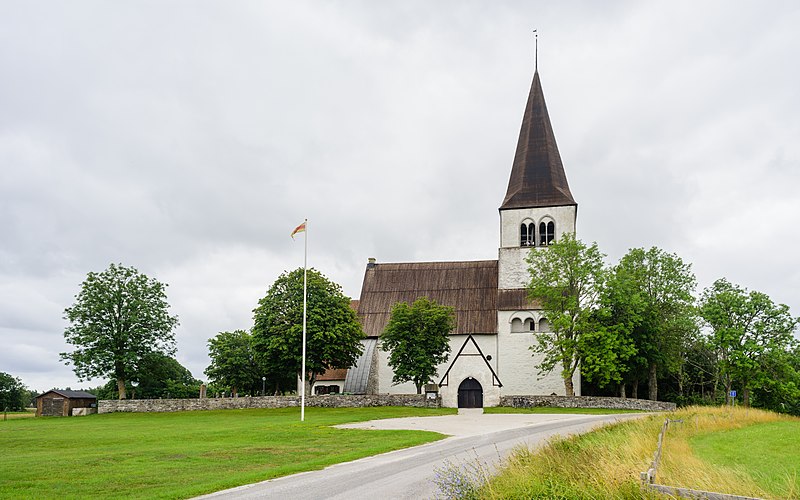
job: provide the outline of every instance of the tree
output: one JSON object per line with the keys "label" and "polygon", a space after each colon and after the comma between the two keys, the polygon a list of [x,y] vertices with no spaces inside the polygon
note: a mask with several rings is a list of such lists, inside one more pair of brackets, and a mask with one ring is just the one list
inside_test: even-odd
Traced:
{"label": "tree", "polygon": [[454,311],[452,307],[440,305],[426,297],[420,297],[410,306],[404,302],[396,303],[392,309],[391,316],[381,338],[381,349],[390,352],[388,362],[394,372],[393,383],[397,384],[410,381],[414,383],[418,394],[420,394],[423,386],[437,373],[437,366],[446,361],[450,350],[449,335],[455,326]]}
{"label": "tree", "polygon": [[145,355],[139,365],[136,378],[138,384],[135,389],[139,398],[170,398],[177,399],[198,397],[201,381],[193,377],[190,371],[182,365],[173,357],[156,352]]}
{"label": "tree", "polygon": [[[532,249],[527,260],[531,277],[528,289],[529,297],[540,304],[552,331],[536,333],[536,343],[531,348],[534,352],[544,354],[544,358],[540,368],[540,373],[548,373],[560,364],[566,395],[571,396],[575,395],[572,378],[582,356],[581,350],[590,344],[582,340],[598,331],[599,326],[595,312],[605,274],[602,255],[595,242],[589,247],[570,233],[566,233],[556,242],[549,247]],[[615,346],[613,341],[604,345]]]}
{"label": "tree", "polygon": [[[211,364],[204,372],[212,382],[231,391],[234,395],[238,395],[239,390],[249,391],[252,395],[258,393],[262,387],[261,377],[266,375],[266,370],[261,367],[256,358],[256,351],[253,345],[253,339],[251,334],[242,330],[237,330],[232,332],[221,332],[215,337],[208,341]],[[273,388],[276,384],[272,377],[270,377],[270,387]]]}
{"label": "tree", "polygon": [[8,410],[11,411],[22,411],[28,403],[27,399],[29,394],[26,388],[20,379],[4,372],[0,372],[0,411]]}
{"label": "tree", "polygon": [[82,380],[97,377],[108,377],[116,380],[119,400],[126,397],[125,383],[135,378],[142,360],[151,353],[175,354],[174,328],[178,325],[178,316],[170,316],[165,291],[165,285],[140,273],[135,269],[112,264],[104,272],[90,272],[84,282],[74,304],[65,309],[65,317],[70,323],[64,333],[66,341],[77,347],[73,352],[61,353],[61,359],[73,364],[75,374]]}
{"label": "tree", "polygon": [[[173,399],[194,398],[198,396],[202,382],[194,378],[189,370],[183,366],[174,358],[158,353],[151,353],[141,359],[135,376],[126,381],[126,394],[130,394],[130,398],[146,399],[169,398]],[[106,385],[87,390],[101,399],[109,399],[117,396],[118,391],[116,380],[110,380]]]}
{"label": "tree", "polygon": [[[309,269],[307,283],[307,347],[306,366],[309,383],[313,385],[316,376],[328,369],[349,368],[355,363],[362,350],[361,341],[364,335],[355,313],[350,307],[350,299],[343,294],[339,285],[332,282],[315,269]],[[303,293],[303,279],[304,269],[283,273],[273,284],[254,312],[253,340],[261,365],[278,381],[296,380],[301,374],[302,352]]]}
{"label": "tree", "polygon": [[627,329],[636,354],[631,358],[627,380],[637,387],[639,380],[646,377],[648,381],[648,397],[652,400],[658,400],[658,372],[666,375],[680,371],[689,337],[696,329],[693,292],[697,283],[689,265],[685,263],[675,254],[669,254],[658,248],[654,247],[646,251],[641,248],[631,249],[614,268],[609,278],[602,302],[611,312],[612,322],[622,325]]}
{"label": "tree", "polygon": [[725,387],[726,401],[735,381],[740,385],[745,405],[749,405],[750,392],[761,378],[766,367],[780,361],[795,342],[793,334],[799,320],[791,316],[788,306],[774,303],[767,295],[756,291],[749,291],[720,278],[711,287],[704,290],[701,300],[700,314],[707,326],[711,328],[710,342],[718,357],[721,380]]}

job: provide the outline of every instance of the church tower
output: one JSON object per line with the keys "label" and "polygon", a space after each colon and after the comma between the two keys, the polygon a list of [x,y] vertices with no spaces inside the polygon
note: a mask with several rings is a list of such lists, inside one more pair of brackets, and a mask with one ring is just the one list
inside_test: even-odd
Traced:
{"label": "church tower", "polygon": [[501,226],[501,241],[499,253],[499,289],[523,289],[529,281],[525,259],[532,247],[545,247],[567,232],[575,232],[577,212],[577,204],[571,194],[547,110],[538,71],[534,75],[523,119],[506,195],[499,209]]}
{"label": "church tower", "polygon": [[[538,368],[543,359],[541,355],[532,356],[530,348],[535,342],[535,333],[550,331],[548,322],[538,305],[528,300],[526,287],[530,280],[526,258],[531,251],[547,251],[547,247],[566,233],[574,233],[576,228],[577,204],[571,194],[547,110],[538,71],[534,75],[525,110],[506,195],[500,207],[500,242],[498,268],[498,376],[504,381],[503,394],[566,394],[559,366],[543,377]],[[577,371],[572,381],[576,395],[580,395],[580,375]]]}

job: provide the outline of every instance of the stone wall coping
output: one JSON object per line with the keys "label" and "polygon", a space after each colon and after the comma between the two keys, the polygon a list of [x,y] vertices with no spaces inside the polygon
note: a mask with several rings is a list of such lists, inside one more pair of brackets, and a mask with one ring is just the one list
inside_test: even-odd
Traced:
{"label": "stone wall coping", "polygon": [[540,407],[577,408],[623,409],[645,411],[673,411],[677,408],[675,403],[629,398],[590,396],[571,396],[535,395],[509,395],[501,396],[499,406],[522,408]]}
{"label": "stone wall coping", "polygon": [[[301,403],[301,396],[245,396],[232,398],[156,399],[102,400],[98,401],[98,413],[129,412],[165,412],[234,409],[257,408],[277,408],[298,407]],[[425,394],[381,394],[379,395],[317,395],[306,397],[305,407],[363,407],[386,406],[440,407],[442,398],[429,399]]]}

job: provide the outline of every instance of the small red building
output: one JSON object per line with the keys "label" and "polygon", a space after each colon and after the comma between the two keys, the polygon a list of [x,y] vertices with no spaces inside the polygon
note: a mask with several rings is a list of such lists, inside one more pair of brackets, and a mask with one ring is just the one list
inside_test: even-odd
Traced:
{"label": "small red building", "polygon": [[96,408],[97,397],[90,393],[82,391],[60,390],[52,390],[37,396],[37,407],[36,416],[72,416],[74,408]]}

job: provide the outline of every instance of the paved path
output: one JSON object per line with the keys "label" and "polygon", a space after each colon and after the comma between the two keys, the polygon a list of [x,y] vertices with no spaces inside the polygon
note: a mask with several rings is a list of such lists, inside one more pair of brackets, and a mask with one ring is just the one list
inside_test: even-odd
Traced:
{"label": "paved path", "polygon": [[479,460],[485,470],[490,471],[517,446],[524,445],[534,447],[544,443],[553,436],[581,433],[607,423],[640,416],[636,414],[607,415],[479,414],[471,412],[460,415],[390,419],[342,425],[349,428],[432,430],[452,436],[441,441],[330,466],[322,470],[302,473],[213,493],[199,498],[233,500],[263,498],[375,500],[436,498],[437,488],[433,481],[437,469],[445,467],[447,463],[462,466]]}

